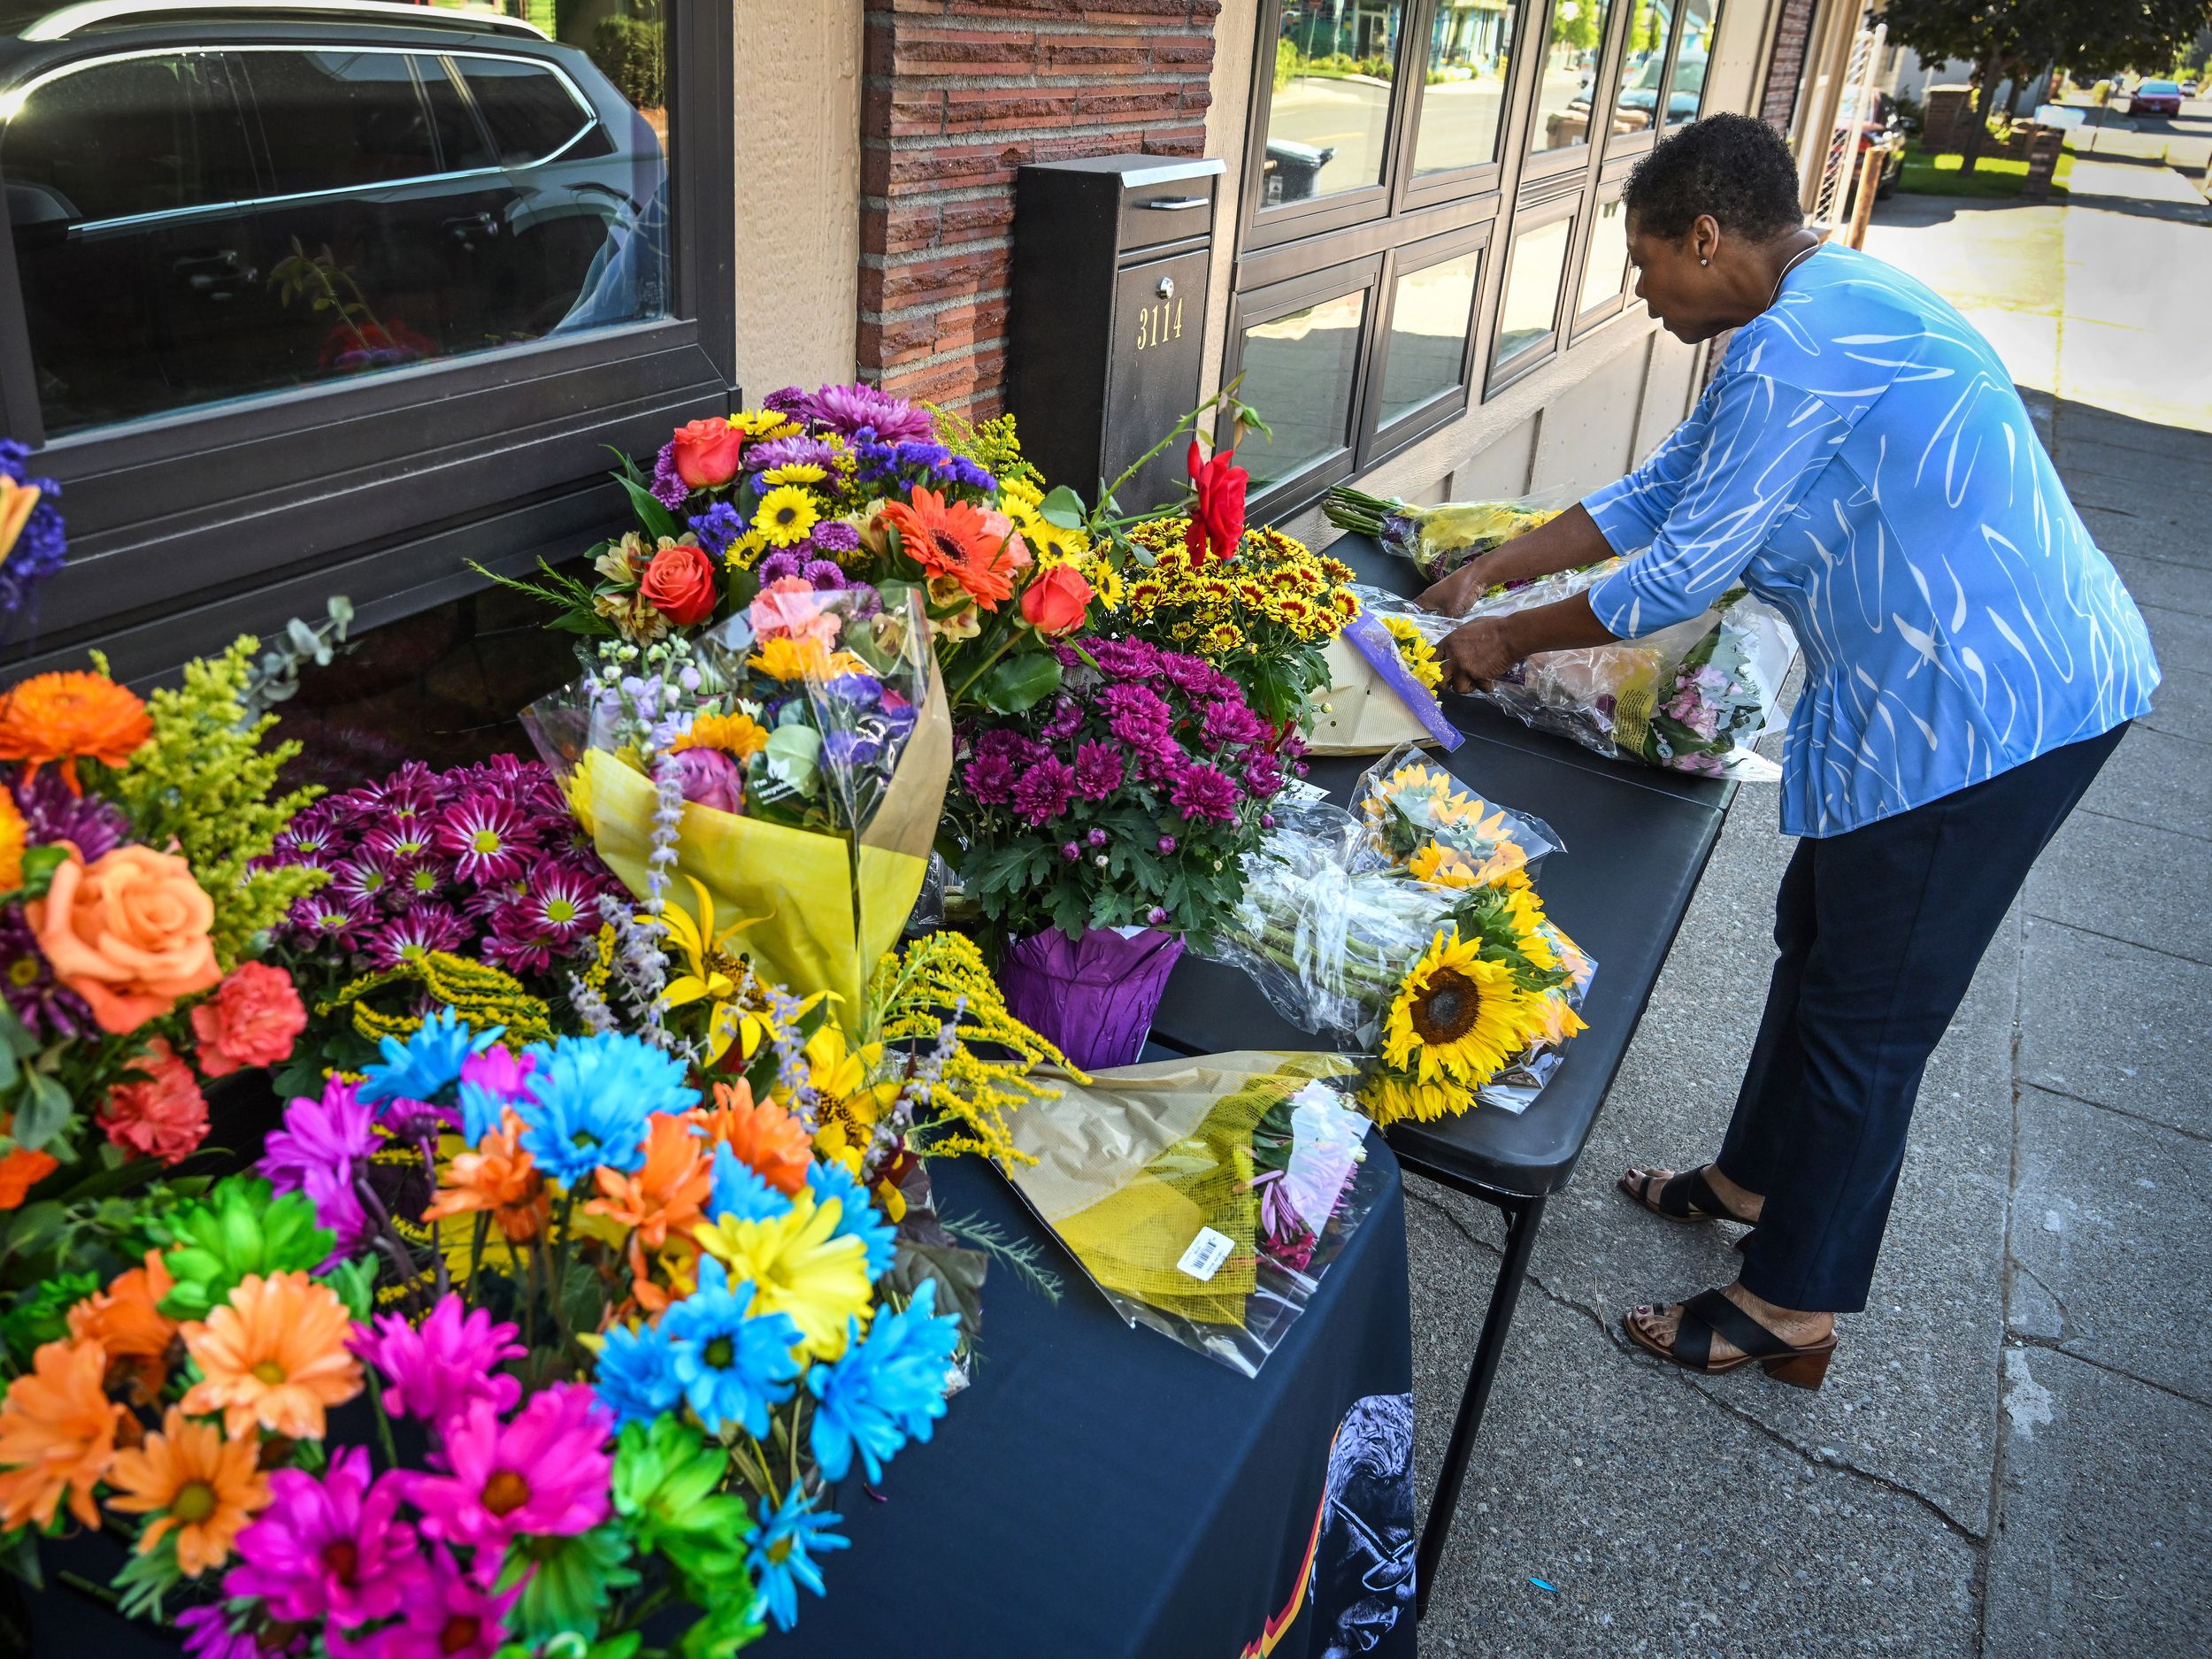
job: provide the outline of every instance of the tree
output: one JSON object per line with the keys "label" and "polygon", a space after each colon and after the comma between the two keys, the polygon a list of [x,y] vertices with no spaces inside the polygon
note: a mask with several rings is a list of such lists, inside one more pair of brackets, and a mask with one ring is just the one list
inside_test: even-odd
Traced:
{"label": "tree", "polygon": [[2016,82],[2056,65],[2081,78],[2094,78],[2140,64],[2160,64],[2212,21],[2212,0],[1889,0],[1884,14],[1891,40],[1932,63],[1958,59],[1973,63],[1974,112],[1963,149],[1962,172],[1972,173],[1985,140],[1991,103],[1996,86],[2008,76]]}

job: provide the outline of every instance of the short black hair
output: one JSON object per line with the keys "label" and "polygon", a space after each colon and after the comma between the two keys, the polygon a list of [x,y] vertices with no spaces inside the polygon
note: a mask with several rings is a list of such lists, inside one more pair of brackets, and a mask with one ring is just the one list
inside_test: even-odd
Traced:
{"label": "short black hair", "polygon": [[1626,211],[1644,234],[1671,239],[1685,236],[1701,214],[1710,214],[1724,231],[1763,243],[1801,225],[1797,164],[1784,140],[1764,121],[1737,113],[1718,113],[1694,122],[1663,139],[1632,169],[1623,192]]}

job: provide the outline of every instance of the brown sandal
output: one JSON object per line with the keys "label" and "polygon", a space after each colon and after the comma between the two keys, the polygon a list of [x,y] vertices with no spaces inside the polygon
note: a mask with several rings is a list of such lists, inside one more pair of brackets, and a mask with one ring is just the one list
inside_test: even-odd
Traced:
{"label": "brown sandal", "polygon": [[1649,1171],[1624,1171],[1616,1183],[1618,1188],[1653,1213],[1672,1220],[1693,1224],[1724,1220],[1754,1225],[1732,1213],[1712,1188],[1706,1176],[1707,1165],[1678,1173],[1655,1188],[1655,1176]]}
{"label": "brown sandal", "polygon": [[[1819,1342],[1801,1347],[1788,1343],[1752,1317],[1718,1289],[1708,1289],[1681,1304],[1681,1314],[1673,1344],[1664,1346],[1645,1334],[1631,1315],[1623,1315],[1623,1325],[1632,1342],[1647,1352],[1692,1371],[1709,1375],[1723,1374],[1756,1362],[1771,1378],[1792,1386],[1816,1391],[1822,1385],[1837,1344],[1833,1333]],[[1717,1360],[1711,1358],[1713,1340],[1717,1334],[1740,1350],[1735,1356]]]}

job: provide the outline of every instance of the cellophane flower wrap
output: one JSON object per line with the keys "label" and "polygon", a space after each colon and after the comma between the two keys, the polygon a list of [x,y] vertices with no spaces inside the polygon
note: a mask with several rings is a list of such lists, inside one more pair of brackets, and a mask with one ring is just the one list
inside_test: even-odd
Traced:
{"label": "cellophane flower wrap", "polygon": [[[1751,746],[1785,724],[1780,692],[1797,649],[1794,634],[1780,612],[1737,587],[1701,615],[1633,641],[1540,654],[1471,694],[1541,731],[1564,736],[1601,755],[1699,775],[1771,782],[1780,769]],[[1486,594],[1459,618],[1415,612],[1403,602],[1362,588],[1366,603],[1439,642],[1469,618],[1502,615],[1546,605],[1584,592],[1619,565],[1617,559]]]}
{"label": "cellophane flower wrap", "polygon": [[[742,611],[695,639],[673,634],[644,645],[603,641],[596,667],[572,688],[533,706],[525,720],[541,753],[563,775],[571,804],[598,853],[644,908],[648,934],[690,932],[704,954],[746,954],[764,976],[802,997],[826,993],[849,1031],[858,1019],[872,965],[899,938],[922,885],[950,766],[951,733],[920,599],[910,588],[890,598],[863,584],[818,586],[795,576],[765,585]],[[625,959],[661,955],[653,936],[622,946]],[[645,1007],[658,992],[634,988],[632,1002]]]}
{"label": "cellophane flower wrap", "polygon": [[257,641],[247,637],[221,656],[188,664],[182,685],[142,698],[95,669],[40,674],[0,691],[0,1173],[9,1249],[0,1276],[0,1315],[59,1275],[119,1269],[134,1246],[114,1212],[99,1207],[165,1175],[198,1150],[209,1132],[211,1081],[286,1060],[307,1019],[289,974],[262,956],[271,927],[319,875],[259,869],[260,859],[314,791],[281,792],[276,778],[297,746],[266,742],[274,718],[253,717],[245,700]]}
{"label": "cellophane flower wrap", "polygon": [[1386,550],[1409,559],[1423,580],[1432,584],[1482,554],[1557,517],[1559,509],[1532,498],[1423,504],[1372,496],[1344,486],[1330,489],[1325,501],[1325,514],[1337,526],[1375,538]]}
{"label": "cellophane flower wrap", "polygon": [[1255,1375],[1310,1302],[1324,1273],[1364,1218],[1376,1183],[1362,1179],[1366,1124],[1351,1104],[1356,1065],[1335,1055],[1235,1053],[1122,1068],[1066,1090],[1049,1111],[1025,1114],[1015,1123],[1016,1143],[1027,1158],[1009,1177],[1126,1321],[1144,1324],[1245,1375]]}
{"label": "cellophane flower wrap", "polygon": [[30,449],[21,442],[0,438],[0,640],[12,639],[27,630],[34,618],[36,590],[66,562],[66,531],[60,508],[62,488],[55,480],[29,472]]}
{"label": "cellophane flower wrap", "polygon": [[1282,809],[1277,828],[1247,860],[1243,902],[1210,953],[1249,972],[1272,1006],[1290,1023],[1366,1057],[1359,1099],[1376,1121],[1431,1120],[1486,1104],[1520,1111],[1552,1068],[1542,1062],[1583,1026],[1577,1010],[1595,967],[1547,918],[1527,873],[1542,826],[1488,806],[1434,764],[1394,756],[1392,770],[1363,780],[1360,817],[1323,803]]}

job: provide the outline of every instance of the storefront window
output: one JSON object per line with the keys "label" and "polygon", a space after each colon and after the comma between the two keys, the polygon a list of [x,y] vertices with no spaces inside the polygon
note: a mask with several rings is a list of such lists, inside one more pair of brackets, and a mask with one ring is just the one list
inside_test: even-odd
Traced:
{"label": "storefront window", "polygon": [[1670,126],[1695,119],[1700,114],[1710,51],[1716,35],[1720,0],[1683,0],[1682,37],[1676,56],[1666,119]]}
{"label": "storefront window", "polygon": [[1460,386],[1478,284],[1479,254],[1471,253],[1400,276],[1395,282],[1378,426],[1386,427],[1436,397]]}
{"label": "storefront window", "polygon": [[1555,0],[1530,128],[1529,150],[1538,154],[1586,143],[1598,63],[1602,52],[1612,0]]}
{"label": "storefront window", "polygon": [[1434,15],[1417,136],[1414,171],[1417,174],[1487,164],[1496,159],[1509,86],[1509,56],[1518,16],[1517,5],[1495,0],[1440,0]]}
{"label": "storefront window", "polygon": [[1274,206],[1379,184],[1383,178],[1404,10],[1402,0],[1284,0],[1274,51],[1273,87],[1266,132],[1262,207]]}
{"label": "storefront window", "polygon": [[1578,312],[1587,312],[1617,297],[1625,284],[1627,266],[1627,243],[1624,205],[1618,197],[1601,204],[1595,212],[1578,308]]}
{"label": "storefront window", "polygon": [[1614,116],[1616,132],[1644,132],[1656,124],[1656,91],[1665,73],[1674,6],[1669,0],[1633,0],[1627,22],[1627,37],[1622,56]]}
{"label": "storefront window", "polygon": [[[131,15],[124,30],[19,40],[13,81],[0,92],[0,163],[47,436],[248,396],[377,373],[669,315],[668,154],[660,111],[660,26],[618,16],[580,29],[588,61],[558,51],[527,21],[440,25],[441,42],[412,20],[332,8],[273,22],[265,10],[211,8]],[[268,40],[241,37],[240,23],[268,23]]]}
{"label": "storefront window", "polygon": [[1498,327],[1495,361],[1501,367],[1530,350],[1552,333],[1572,228],[1572,219],[1562,218],[1515,235],[1510,252]]}
{"label": "storefront window", "polygon": [[1246,329],[1242,340],[1240,397],[1263,413],[1272,431],[1272,441],[1253,434],[1239,450],[1239,459],[1251,473],[1251,494],[1257,495],[1342,449],[1347,444],[1367,293],[1363,289]]}

